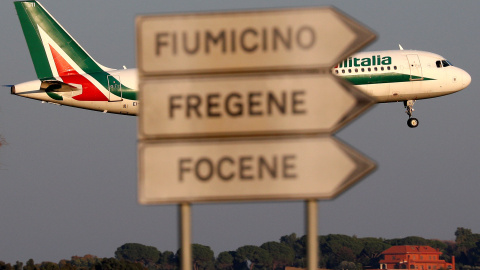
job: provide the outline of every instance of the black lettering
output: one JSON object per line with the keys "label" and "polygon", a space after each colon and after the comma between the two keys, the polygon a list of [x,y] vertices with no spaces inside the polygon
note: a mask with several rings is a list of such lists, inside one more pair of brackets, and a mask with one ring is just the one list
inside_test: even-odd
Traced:
{"label": "black lettering", "polygon": [[252,157],[250,156],[244,156],[239,158],[239,176],[241,180],[251,180],[253,179],[253,175],[246,175],[250,172],[251,174],[252,168],[251,164],[250,162],[252,161]]}
{"label": "black lettering", "polygon": [[269,92],[268,95],[267,100],[268,104],[267,105],[268,111],[268,115],[272,115],[273,111],[273,104],[276,106],[277,110],[281,112],[281,114],[285,114],[286,110],[286,92],[282,92],[281,98],[282,98],[281,102],[277,100],[273,92]]}
{"label": "black lettering", "polygon": [[263,47],[263,51],[267,51],[268,49],[268,32],[266,28],[263,28],[262,30],[263,34],[262,32],[263,41],[262,39]]}
{"label": "black lettering", "polygon": [[[213,165],[212,161],[207,158],[202,158],[200,159],[199,159],[195,166],[195,173],[197,178],[202,181],[206,181],[210,180],[213,175],[214,171]],[[200,171],[202,164],[205,164],[205,166],[202,166],[205,168],[206,172],[206,174],[205,175],[201,175]]]}
{"label": "black lettering", "polygon": [[252,92],[254,93],[249,93],[248,99],[249,111],[249,115],[263,115],[261,109],[256,111],[255,110],[254,111],[255,107],[259,107],[261,104],[257,99],[255,102],[254,98],[257,97],[261,96],[261,93],[259,92]]}
{"label": "black lettering", "polygon": [[163,32],[161,33],[157,33],[156,38],[156,55],[159,56],[161,55],[161,47],[169,45],[168,44],[168,43],[164,41],[163,42],[163,38],[168,36],[168,33]]}
{"label": "black lettering", "polygon": [[258,162],[258,175],[259,179],[263,179],[263,171],[266,170],[270,177],[274,179],[277,178],[277,157],[275,156],[273,156],[273,158],[271,166],[270,167],[265,157],[261,156],[260,155]]}
{"label": "black lettering", "polygon": [[[229,95],[228,95],[226,99],[225,100],[225,110],[227,114],[234,117],[241,116],[243,113],[243,106],[241,100],[241,95],[237,93],[233,93]],[[231,102],[231,101],[234,97],[237,101],[233,101],[233,105]],[[234,108],[236,108],[236,110],[231,110]]]}
{"label": "black lettering", "polygon": [[200,34],[197,30],[195,33],[195,36],[193,49],[188,48],[188,36],[186,32],[183,32],[182,36],[183,42],[182,41],[184,50],[187,54],[195,54],[198,52],[200,45]]}
{"label": "black lettering", "polygon": [[295,162],[296,156],[294,155],[285,155],[287,156],[283,156],[282,161],[283,166],[281,167],[283,168],[282,172],[283,178],[288,179],[292,179],[297,178],[297,174],[295,173],[296,165],[295,167]]}
{"label": "black lettering", "polygon": [[225,53],[226,51],[225,30],[221,31],[217,37],[213,36],[213,34],[208,31],[206,32],[205,45],[205,51],[208,55],[210,52],[210,42],[211,42],[215,45],[217,45],[217,43],[221,42],[222,48],[222,52]]}
{"label": "black lettering", "polygon": [[175,55],[177,54],[177,34],[174,32],[172,36],[172,54]]}
{"label": "black lettering", "polygon": [[186,172],[190,172],[191,170],[191,168],[186,168],[185,169],[184,164],[188,162],[189,164],[192,160],[189,158],[183,158],[179,160],[179,180],[182,181],[184,180],[183,173]]}
{"label": "black lettering", "polygon": [[207,96],[207,113],[208,117],[219,117],[221,116],[219,112],[213,112],[213,108],[218,108],[219,106],[218,100],[213,100],[219,98],[219,94],[210,94],[208,95]]}
{"label": "black lettering", "polygon": [[189,118],[190,118],[191,114],[192,109],[200,119],[201,116],[199,108],[201,103],[201,99],[200,96],[191,94],[187,96],[187,100],[186,117]]}
{"label": "black lettering", "polygon": [[256,30],[252,28],[248,28],[242,32],[240,36],[240,44],[243,50],[247,52],[252,52],[256,51],[258,47],[258,43],[254,43],[253,46],[247,47],[246,42],[246,38],[247,34],[250,34],[256,37],[258,36],[258,34]]}
{"label": "black lettering", "polygon": [[291,28],[288,28],[287,31],[287,37],[284,37],[282,33],[279,29],[275,27],[273,30],[273,50],[276,51],[277,49],[277,44],[279,40],[283,45],[283,47],[289,50],[291,49],[292,39],[292,33]]}
{"label": "black lettering", "polygon": [[221,179],[225,181],[231,180],[235,175],[234,172],[229,173],[231,174],[226,175],[222,173],[222,165],[226,162],[231,163],[229,164],[234,165],[234,160],[230,157],[224,157],[219,160],[217,169],[217,173],[220,178]]}
{"label": "black lettering", "polygon": [[234,53],[235,53],[236,49],[236,33],[235,29],[232,29],[231,34],[231,52]]}
{"label": "black lettering", "polygon": [[304,49],[305,50],[312,48],[316,41],[316,37],[315,32],[313,28],[309,26],[303,26],[297,31],[296,38],[296,42],[300,48]]}
{"label": "black lettering", "polygon": [[174,95],[176,96],[170,96],[169,105],[169,116],[170,118],[174,118],[173,113],[174,109],[179,108],[181,108],[181,105],[175,104],[174,105],[174,100],[180,99],[183,98],[179,95]]}
{"label": "black lettering", "polygon": [[297,107],[302,105],[306,102],[304,102],[305,100],[301,98],[303,97],[304,99],[305,91],[303,90],[297,90],[292,93],[292,114],[306,114],[306,111],[307,110]]}

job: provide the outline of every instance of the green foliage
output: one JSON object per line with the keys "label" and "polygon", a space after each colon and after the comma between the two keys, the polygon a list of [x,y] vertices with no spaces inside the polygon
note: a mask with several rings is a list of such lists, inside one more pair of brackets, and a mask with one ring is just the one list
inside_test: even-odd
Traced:
{"label": "green foliage", "polygon": [[[449,241],[431,240],[416,236],[393,239],[386,239],[369,237],[365,238],[336,234],[319,236],[319,247],[320,251],[319,268],[345,270],[378,269],[382,252],[393,245],[426,245],[440,250],[443,254],[441,258],[450,263],[452,256],[455,256],[456,270],[480,270],[480,234],[474,233],[469,229],[459,227],[455,233],[456,238],[455,242]],[[193,266],[195,270],[278,270],[290,266],[302,268],[306,268],[306,236],[297,237],[295,233],[281,237],[279,242],[272,241],[264,243],[259,247],[251,245],[242,246],[235,251],[221,252],[215,260],[214,253],[210,247],[198,244],[192,244]],[[82,257],[74,256],[69,260],[63,260],[58,263],[46,262],[37,265],[32,259],[28,260],[24,266],[22,262],[17,262],[13,265],[0,261],[0,270],[133,270],[179,270],[179,258],[181,249],[175,254],[170,251],[160,252],[157,248],[138,244],[128,243],[118,248],[115,253],[116,258],[98,258],[92,255],[86,255]]]}
{"label": "green foliage", "polygon": [[280,243],[284,244],[290,247],[294,250],[295,254],[294,262],[293,262],[292,266],[300,268],[306,268],[307,264],[306,263],[306,236],[304,236],[300,238],[297,237],[295,233],[292,233],[292,234],[280,237]]}
{"label": "green foliage", "polygon": [[177,259],[174,253],[170,251],[166,251],[162,253],[161,252],[160,258],[157,264],[160,270],[174,270],[179,268],[178,260]]}
{"label": "green foliage", "polygon": [[235,252],[231,252],[224,251],[219,254],[215,262],[215,268],[219,270],[232,270],[234,266],[234,260]]}
{"label": "green foliage", "polygon": [[0,270],[13,270],[13,266],[12,268],[11,264],[6,264],[5,262],[1,261],[0,262]]}
{"label": "green foliage", "polygon": [[213,270],[214,268],[214,260],[215,262],[214,253],[210,247],[198,244],[192,244],[192,254],[193,264],[194,270]]}
{"label": "green foliage", "polygon": [[236,258],[237,264],[245,263],[250,270],[255,269],[267,269],[272,266],[272,259],[269,254],[266,250],[256,246],[250,245],[245,246],[241,247],[236,250]]}
{"label": "green foliage", "polygon": [[260,247],[268,252],[272,260],[272,269],[283,268],[288,265],[292,265],[294,261],[295,257],[295,251],[289,246],[285,244],[276,242],[269,242],[262,244]]}
{"label": "green foliage", "polygon": [[141,244],[133,243],[127,243],[118,248],[115,253],[115,257],[119,260],[124,260],[134,262],[140,262],[145,265],[155,264],[160,258],[160,253],[157,248],[150,246],[146,246]]}
{"label": "green foliage", "polygon": [[52,262],[44,262],[40,265],[40,269],[43,270],[58,270],[60,269],[58,264],[56,264]]}
{"label": "green foliage", "polygon": [[70,265],[74,267],[74,269],[89,269],[93,267],[94,265],[100,261],[100,259],[95,256],[88,254],[82,257],[76,256],[72,256],[70,261],[61,261],[59,264],[60,267],[66,268],[68,269],[67,265]]}
{"label": "green foliage", "polygon": [[113,258],[105,258],[100,261],[94,265],[94,270],[145,270],[146,268],[144,267],[139,263],[130,262],[125,260],[120,260]]}

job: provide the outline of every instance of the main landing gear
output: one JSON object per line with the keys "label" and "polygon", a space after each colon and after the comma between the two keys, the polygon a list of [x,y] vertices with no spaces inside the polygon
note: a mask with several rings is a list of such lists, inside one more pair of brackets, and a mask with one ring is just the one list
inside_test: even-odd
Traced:
{"label": "main landing gear", "polygon": [[406,100],[408,101],[404,101],[404,106],[406,109],[406,113],[408,114],[409,118],[407,122],[407,124],[410,128],[414,128],[418,126],[419,122],[418,119],[412,117],[412,112],[414,111],[413,106],[415,102],[415,100]]}

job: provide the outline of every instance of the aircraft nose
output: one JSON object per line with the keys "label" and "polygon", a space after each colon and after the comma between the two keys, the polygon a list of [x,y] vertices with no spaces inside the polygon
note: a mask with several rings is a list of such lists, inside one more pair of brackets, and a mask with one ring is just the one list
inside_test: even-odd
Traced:
{"label": "aircraft nose", "polygon": [[471,82],[471,77],[467,72],[463,71],[462,78],[462,83],[465,88],[469,86]]}

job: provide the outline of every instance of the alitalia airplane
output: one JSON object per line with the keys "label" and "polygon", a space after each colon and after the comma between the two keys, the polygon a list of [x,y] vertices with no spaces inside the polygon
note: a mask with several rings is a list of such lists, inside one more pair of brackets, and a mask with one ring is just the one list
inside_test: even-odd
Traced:
{"label": "alitalia airplane", "polygon": [[[105,112],[130,115],[136,115],[138,110],[137,87],[138,82],[136,69],[115,70],[101,65],[93,59],[49,13],[38,1],[20,1],[14,3],[26,40],[38,79],[11,86],[11,94],[52,103]],[[409,127],[418,127],[418,119],[412,117],[413,107],[416,100],[437,97],[457,92],[467,87],[471,81],[470,75],[462,69],[455,67],[442,56],[430,52],[407,50],[403,50],[400,46],[400,50],[364,52],[353,55],[332,69],[333,74],[344,78],[380,102],[403,102],[409,118],[407,123]]]}

